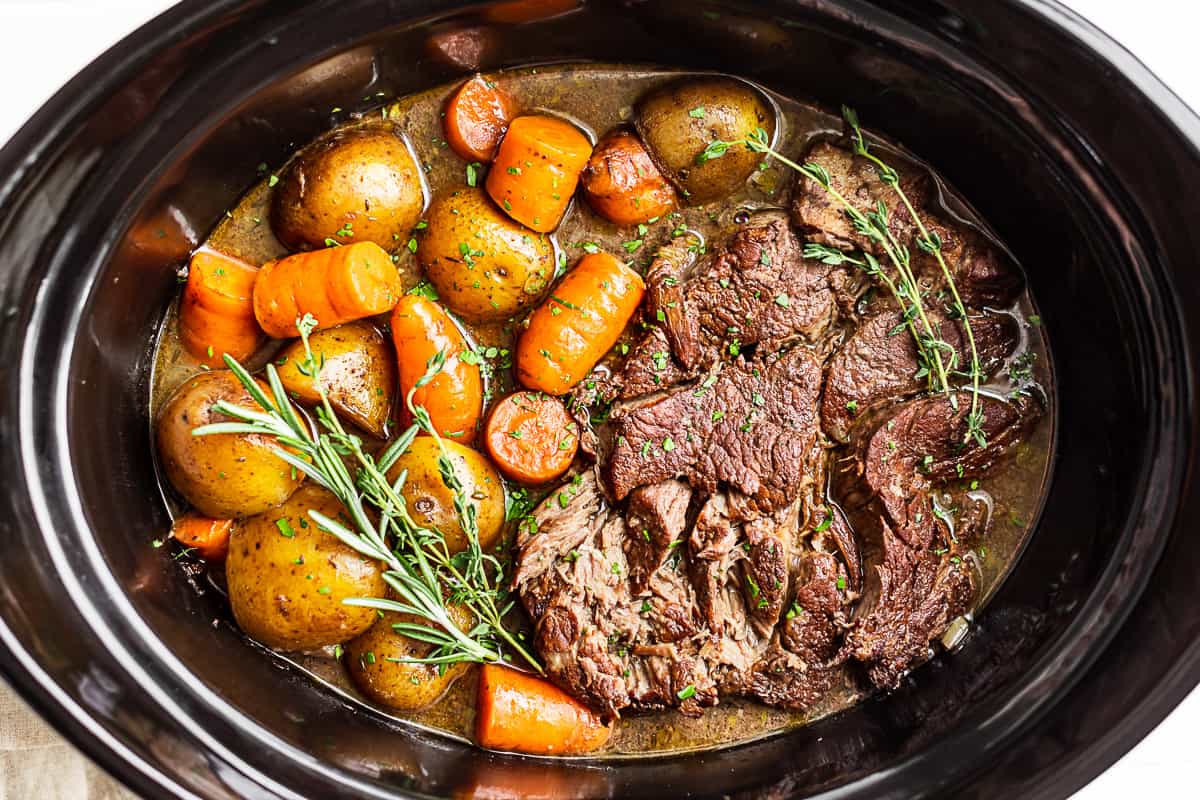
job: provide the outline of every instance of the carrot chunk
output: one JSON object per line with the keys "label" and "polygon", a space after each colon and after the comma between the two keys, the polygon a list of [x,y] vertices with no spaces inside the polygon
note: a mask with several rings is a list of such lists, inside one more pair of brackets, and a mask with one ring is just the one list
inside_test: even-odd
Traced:
{"label": "carrot chunk", "polygon": [[640,139],[630,131],[618,130],[605,135],[598,143],[582,175],[582,183],[586,199],[596,213],[615,224],[625,226],[638,224],[665,215],[676,206],[677,196],[675,190],[659,171]]}
{"label": "carrot chunk", "polygon": [[215,562],[224,561],[227,555],[229,542],[234,520],[210,518],[190,513],[175,520],[172,529],[172,536],[186,547],[193,549],[205,560]]}
{"label": "carrot chunk", "polygon": [[373,242],[360,242],[351,245],[327,248],[293,255],[264,265],[259,272],[253,291],[254,313],[261,327],[273,338],[298,337],[297,321],[310,313],[317,321],[319,330],[386,312],[395,306],[403,292],[400,277],[389,254]]}
{"label": "carrot chunk", "polygon": [[[469,444],[474,441],[482,411],[482,380],[479,367],[462,360],[462,355],[470,349],[462,333],[438,303],[417,295],[405,295],[395,307],[391,317],[391,329],[397,355],[404,425],[412,424],[406,401],[409,391],[414,388],[413,405],[425,407],[435,430],[461,444]],[[444,352],[445,360],[442,370],[423,386],[416,385],[426,373],[430,359],[440,352]]]}
{"label": "carrot chunk", "polygon": [[506,477],[524,484],[546,483],[562,475],[570,466],[578,448],[577,426],[560,400],[535,392],[519,392],[502,399],[492,411],[485,429],[485,439],[488,452],[497,467]]}
{"label": "carrot chunk", "polygon": [[594,253],[586,256],[553,287],[547,299],[531,315],[527,329],[522,333],[517,343],[515,364],[518,378],[524,386],[553,395],[564,394],[581,381],[614,345],[641,302],[645,289],[642,277],[609,253]]}
{"label": "carrot chunk", "polygon": [[579,177],[592,152],[591,144],[580,130],[564,120],[544,115],[528,115],[515,118],[508,127],[486,181],[487,192],[514,220],[538,232],[549,232],[555,229],[563,217],[578,183]]}
{"label": "carrot chunk", "polygon": [[480,746],[491,749],[543,755],[570,755],[587,753],[602,747],[611,736],[612,726],[603,724],[596,714],[563,691],[547,681],[507,667],[485,663],[481,669],[477,701],[476,740]]}
{"label": "carrot chunk", "polygon": [[448,101],[445,111],[444,122],[446,137],[451,149],[464,160],[475,162],[489,162],[494,158],[504,133],[515,113],[513,100],[493,82],[487,80],[482,76],[476,75],[461,86]]}
{"label": "carrot chunk", "polygon": [[253,289],[258,271],[254,266],[212,250],[200,250],[192,255],[179,310],[179,333],[182,344],[190,354],[209,367],[221,366],[226,353],[241,361],[253,354],[263,340],[264,335],[255,318],[253,303]]}

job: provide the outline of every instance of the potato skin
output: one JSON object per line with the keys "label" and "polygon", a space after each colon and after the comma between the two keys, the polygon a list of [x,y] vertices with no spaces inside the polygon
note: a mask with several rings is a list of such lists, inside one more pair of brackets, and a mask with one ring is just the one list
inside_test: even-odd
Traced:
{"label": "potato skin", "polygon": [[761,127],[772,138],[776,124],[774,111],[762,95],[748,84],[728,78],[714,77],[671,82],[651,92],[639,101],[635,110],[635,125],[649,151],[663,172],[677,187],[689,205],[698,205],[714,201],[732,193],[750,176],[762,159],[762,155],[749,150],[742,145],[732,146],[723,156],[698,165],[695,160],[713,140],[734,141],[745,139]]}
{"label": "potato skin", "polygon": [[[421,623],[425,621],[412,616],[385,612],[367,631],[347,644],[344,663],[358,688],[372,700],[385,706],[402,711],[416,711],[429,707],[442,697],[449,687],[469,669],[469,664],[463,663],[447,666],[443,675],[436,666],[388,660],[427,656],[432,649],[430,645],[396,632],[391,625],[399,621]],[[448,608],[452,620],[462,628],[469,629],[473,620],[469,611],[461,605],[452,605]]]}
{"label": "potato skin", "polygon": [[[388,479],[394,481],[403,469],[409,472],[402,491],[413,519],[422,526],[438,530],[444,536],[451,554],[466,549],[467,540],[453,506],[453,492],[444,484],[438,469],[439,448],[433,437],[419,436],[388,473]],[[467,496],[476,502],[480,544],[484,551],[491,549],[498,540],[505,522],[505,495],[499,475],[484,455],[449,439],[442,439]]]}
{"label": "potato skin", "polygon": [[490,320],[507,318],[536,303],[554,275],[554,253],[549,239],[516,223],[498,209],[481,189],[469,188],[438,197],[431,205],[427,217],[429,227],[418,247],[418,259],[428,278],[435,286],[443,303],[454,312],[474,320]]}
{"label": "potato skin", "polygon": [[275,441],[270,437],[236,434],[194,436],[191,431],[198,426],[232,420],[213,411],[213,405],[220,400],[258,411],[258,405],[230,370],[216,370],[196,375],[178,388],[163,408],[156,425],[156,439],[161,464],[170,482],[201,515],[221,519],[253,515],[278,506],[288,499],[304,479],[299,475],[293,476],[291,467],[274,454]]}
{"label": "potato skin", "polygon": [[319,527],[307,516],[310,508],[335,519],[344,508],[333,495],[312,483],[297,491],[281,508],[242,521],[231,538],[226,565],[228,593],[234,616],[243,631],[266,646],[290,651],[309,650],[347,641],[367,630],[377,617],[375,609],[344,605],[343,600],[350,597],[383,597],[386,591],[380,564],[362,556]]}
{"label": "potato skin", "polygon": [[328,238],[343,243],[372,241],[390,252],[418,221],[427,200],[420,170],[404,140],[389,126],[374,125],[337,131],[314,142],[302,150],[289,165],[281,177],[273,199],[271,218],[272,228],[278,240],[291,250],[320,249]]}
{"label": "potato skin", "polygon": [[[386,438],[396,387],[396,358],[390,345],[376,326],[366,321],[359,321],[315,332],[309,338],[310,348],[318,365],[323,365],[319,374],[334,411],[377,438]],[[297,340],[282,351],[276,361],[279,376],[285,388],[301,402],[314,405],[320,402],[312,375],[306,375],[306,353],[302,342]]]}

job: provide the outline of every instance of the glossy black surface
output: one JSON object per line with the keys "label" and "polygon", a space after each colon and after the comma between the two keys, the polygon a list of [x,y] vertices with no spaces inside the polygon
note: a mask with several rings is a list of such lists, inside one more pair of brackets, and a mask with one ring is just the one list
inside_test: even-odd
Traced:
{"label": "glossy black surface", "polygon": [[[0,153],[0,462],[5,477],[0,514],[0,666],[19,690],[96,759],[147,795],[322,797],[448,795],[486,786],[520,796],[594,796],[1065,797],[1137,742],[1200,678],[1199,538],[1192,531],[1200,511],[1193,471],[1199,251],[1200,122],[1125,52],[1061,8],[1040,2],[868,2],[815,0],[717,4],[593,0],[584,11],[524,25],[486,23],[479,9],[453,12],[458,3],[350,0],[287,3],[187,2],[127,38],[67,86]],[[614,764],[556,763],[491,755],[389,725],[263,656],[226,623],[216,598],[196,592],[165,549],[150,546],[168,522],[153,488],[145,406],[152,332],[176,286],[173,267],[254,177],[257,163],[278,164],[292,148],[331,124],[329,110],[451,79],[464,71],[431,58],[428,37],[463,26],[487,26],[484,69],[568,57],[713,68],[743,74],[785,93],[856,106],[865,120],[925,157],[974,203],[1025,263],[1050,333],[1060,384],[1059,446],[1050,498],[1030,547],[960,652],[917,671],[900,691],[785,737],[696,757]]]}

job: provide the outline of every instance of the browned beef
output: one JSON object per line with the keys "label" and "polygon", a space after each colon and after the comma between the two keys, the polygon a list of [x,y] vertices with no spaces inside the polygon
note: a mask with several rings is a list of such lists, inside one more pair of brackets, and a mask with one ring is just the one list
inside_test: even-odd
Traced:
{"label": "browned beef", "polygon": [[[694,601],[681,561],[663,565],[652,575],[647,588],[636,596],[632,590],[625,548],[630,532],[624,516],[605,504],[595,479],[589,473],[553,493],[536,510],[537,533],[523,532],[518,541],[518,561],[513,583],[535,626],[534,646],[542,658],[549,676],[572,694],[610,717],[624,709],[675,706],[692,713],[716,701],[716,689],[689,636],[696,630]],[[695,686],[695,694],[682,699],[677,696],[688,686]],[[565,506],[557,497],[564,491],[569,492]]]}
{"label": "browned beef", "polygon": [[812,552],[802,557],[795,597],[765,654],[749,675],[748,691],[766,702],[800,710],[812,708],[843,678],[843,636],[846,626],[845,569],[831,553]]}
{"label": "browned beef", "polygon": [[[884,402],[916,394],[929,388],[928,378],[922,373],[915,342],[909,330],[903,326],[903,314],[896,310],[877,313],[865,319],[828,362],[821,414],[825,432],[836,441],[848,442],[852,423]],[[990,314],[971,317],[971,325],[983,373],[990,376],[1017,346],[1019,334],[1016,321],[1006,314]],[[958,373],[967,373],[970,365],[970,348],[961,322],[949,320],[941,311],[930,310],[928,317],[935,331],[954,351],[956,360],[950,361],[948,353],[943,352],[944,363]]]}
{"label": "browned beef", "polygon": [[955,478],[979,476],[1026,433],[1039,414],[1036,404],[1024,395],[1005,401],[988,396],[980,396],[980,410],[986,447],[967,437],[967,417],[971,409],[971,395],[965,391],[956,395],[958,408],[953,407],[946,396],[938,395],[906,403],[889,415],[864,442],[862,449],[863,481],[875,497],[896,534],[913,548],[924,549],[929,547],[937,533],[937,521],[929,496],[930,486]]}
{"label": "browned beef", "polygon": [[652,574],[662,565],[671,549],[681,543],[687,527],[689,503],[692,495],[689,485],[683,481],[669,480],[660,483],[639,487],[630,493],[627,509],[628,524],[633,534],[627,541],[626,552],[630,567],[630,577],[633,593],[638,594],[646,589]]}
{"label": "browned beef", "polygon": [[[693,257],[679,239],[659,250],[647,273],[646,331],[630,351],[618,373],[604,379],[602,397],[628,399],[690,381],[717,363],[734,360],[741,351],[756,348],[766,355],[798,341],[813,342],[827,330],[835,314],[834,293],[829,283],[830,267],[802,257],[802,248],[782,212],[759,212],[733,234],[711,261],[686,274]],[[594,402],[595,396],[580,399]]]}
{"label": "browned beef", "polygon": [[753,498],[764,511],[780,508],[794,500],[806,480],[802,467],[818,436],[816,408],[820,385],[820,368],[807,349],[795,348],[782,355],[747,363],[739,359],[697,385],[676,388],[657,400],[622,414],[612,422],[615,444],[602,470],[614,497],[621,501],[634,487],[674,477],[685,477],[694,488],[712,494],[722,482]]}
{"label": "browned beef", "polygon": [[[981,475],[1023,436],[1040,413],[1034,402],[1020,395],[1008,401],[981,396],[982,431],[986,445],[966,436],[971,394],[957,393],[957,409],[942,395],[907,402],[890,411],[859,445],[862,484],[871,500],[868,511],[875,524],[867,528],[878,534],[876,566],[868,575],[863,597],[846,644],[846,653],[865,666],[870,681],[881,688],[892,688],[907,671],[927,658],[931,641],[941,636],[949,622],[966,611],[975,594],[975,572],[943,518],[938,517],[932,498],[933,488],[947,481]],[[982,523],[977,514],[963,513],[958,539],[966,537],[965,531]]]}
{"label": "browned beef", "polygon": [[685,285],[684,306],[698,321],[701,354],[698,366],[707,366],[729,356],[730,344],[737,342],[737,349],[755,346],[769,354],[797,341],[812,342],[830,326],[834,312],[833,295],[828,282],[829,267],[813,260],[803,258],[801,245],[782,212],[760,212],[731,237],[725,247],[706,268],[698,271]]}
{"label": "browned beef", "polygon": [[950,552],[911,548],[884,523],[882,530],[882,559],[874,570],[857,619],[846,640],[846,653],[863,664],[872,683],[881,688],[894,688],[906,672],[928,658],[931,643],[943,633],[951,621],[966,611],[975,593],[975,573],[968,561]]}
{"label": "browned beef", "polygon": [[605,392],[612,397],[627,400],[665,390],[694,378],[696,374],[683,368],[672,355],[672,347],[664,326],[654,325],[647,330],[640,340],[633,345],[620,371],[605,383]]}
{"label": "browned beef", "polygon": [[[748,498],[723,492],[710,496],[686,536],[691,489],[674,479],[633,491],[627,515],[606,505],[591,472],[561,486],[535,511],[536,533],[526,529],[520,536],[514,586],[535,626],[534,644],[552,680],[600,712],[612,716],[628,710],[675,707],[691,715],[716,702],[720,693],[756,694],[799,708],[816,701],[818,642],[829,642],[820,652],[830,670],[841,640],[841,628],[829,630],[830,619],[842,624],[846,585],[844,568],[828,568],[798,536],[799,502],[762,517]],[[811,664],[814,678],[785,684],[755,676],[769,671],[765,659],[798,658]],[[656,529],[647,542],[638,525]],[[798,619],[796,608],[813,611]]]}
{"label": "browned beef", "polygon": [[694,370],[699,366],[701,345],[700,332],[696,316],[687,312],[688,304],[684,298],[685,272],[695,258],[686,244],[690,236],[682,239],[674,239],[658,251],[646,274],[647,295],[646,316],[650,323],[661,330],[669,344],[665,352],[673,355],[684,370]]}
{"label": "browned beef", "polygon": [[[963,302],[969,307],[1008,306],[1021,290],[1023,282],[1019,271],[1006,255],[978,230],[946,216],[937,206],[938,189],[930,178],[913,170],[902,173],[901,185],[929,230],[941,239],[944,259],[950,268]],[[874,166],[867,160],[829,143],[818,143],[809,152],[806,161],[818,164],[828,172],[833,187],[864,213],[874,209],[880,200],[889,208],[889,227],[897,241],[909,248],[915,270],[929,286],[938,286],[943,279],[940,266],[934,257],[917,246],[917,227],[892,188],[882,183]],[[840,206],[819,183],[800,175],[791,210],[793,222],[809,240],[846,250],[867,250],[883,260],[883,247],[856,232]]]}

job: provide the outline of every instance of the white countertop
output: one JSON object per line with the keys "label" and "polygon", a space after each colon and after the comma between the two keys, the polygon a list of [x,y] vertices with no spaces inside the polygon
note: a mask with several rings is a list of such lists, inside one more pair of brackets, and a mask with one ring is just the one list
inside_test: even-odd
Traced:
{"label": "white countertop", "polygon": [[[0,108],[0,142],[4,141],[61,85],[117,40],[169,6],[173,0],[0,0],[0,74],[4,75],[4,101]],[[1194,108],[1200,109],[1200,69],[1197,64],[1195,26],[1200,14],[1190,0],[1065,0],[1066,4],[1090,19],[1125,45]],[[1150,791],[1168,798],[1200,795],[1190,774],[1192,734],[1200,738],[1200,694],[1193,693],[1174,713],[1117,764],[1076,795],[1075,800],[1122,800]]]}

